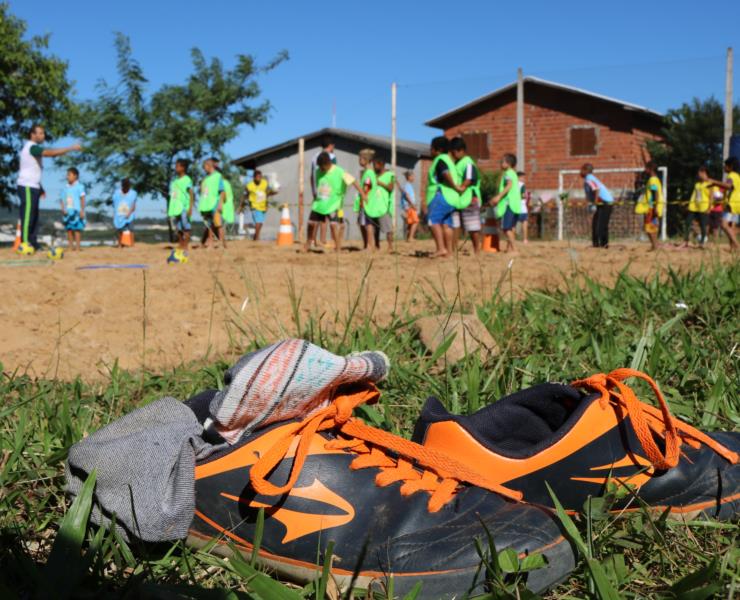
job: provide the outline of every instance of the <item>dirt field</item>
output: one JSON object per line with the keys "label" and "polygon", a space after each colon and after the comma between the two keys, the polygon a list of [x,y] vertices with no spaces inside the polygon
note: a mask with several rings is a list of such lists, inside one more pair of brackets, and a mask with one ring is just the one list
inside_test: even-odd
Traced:
{"label": "dirt field", "polygon": [[[194,249],[188,265],[167,265],[168,249],[162,245],[139,245],[133,249],[89,248],[78,254],[69,252],[61,262],[40,263],[16,257],[9,248],[0,250],[0,279],[3,289],[0,319],[2,338],[0,357],[6,371],[18,369],[35,376],[94,379],[105,377],[116,358],[123,369],[164,369],[193,360],[237,351],[239,344],[259,334],[268,340],[296,333],[295,316],[321,315],[325,325],[342,330],[344,320],[357,302],[357,314],[371,314],[382,323],[393,311],[408,308],[411,313],[429,312],[440,300],[453,300],[459,291],[465,302],[488,296],[502,279],[507,293],[530,288],[552,289],[584,272],[608,284],[627,265],[630,273],[643,277],[668,264],[678,269],[696,269],[719,260],[733,260],[726,248],[701,251],[660,251],[657,256],[646,252],[646,244],[618,244],[608,251],[594,250],[582,243],[531,243],[513,257],[511,283],[506,270],[512,256],[488,253],[479,260],[472,256],[442,261],[414,256],[418,252],[430,250],[431,241],[399,245],[399,255],[369,254],[358,251],[303,255],[290,248],[278,248],[272,243],[232,242],[227,251]],[[86,264],[144,263],[149,269],[77,270]]]}

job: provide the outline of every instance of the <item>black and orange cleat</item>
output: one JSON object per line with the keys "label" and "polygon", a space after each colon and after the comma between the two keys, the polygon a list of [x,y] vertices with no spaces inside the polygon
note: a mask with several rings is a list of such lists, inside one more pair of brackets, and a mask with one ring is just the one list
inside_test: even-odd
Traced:
{"label": "black and orange cleat", "polygon": [[[259,561],[286,579],[303,582],[315,580],[321,570],[320,564],[330,542],[334,542],[330,573],[340,588],[382,589],[393,576],[395,594],[402,595],[422,580],[421,598],[459,598],[467,592],[485,592],[485,573],[475,544],[478,537],[487,548],[487,529],[498,551],[512,547],[520,556],[541,553],[547,561],[546,566],[527,573],[526,585],[537,593],[564,579],[574,566],[574,555],[550,512],[515,501],[520,495],[497,485],[445,454],[368,426],[351,415],[356,405],[375,401],[379,395],[375,387],[337,392],[330,405],[302,421],[282,421],[246,435],[239,442],[195,466],[196,511],[187,542],[201,547],[216,539],[213,551],[227,555],[235,548],[249,558],[253,550],[256,520],[260,509],[264,510],[264,528],[259,549]],[[203,419],[214,392],[205,392],[187,403]]]}
{"label": "black and orange cleat", "polygon": [[[492,479],[494,483],[522,492],[524,501],[549,507],[553,505],[546,482],[566,509],[573,512],[582,510],[587,497],[601,496],[610,488],[617,500],[611,509],[618,511],[639,510],[642,503],[661,511],[668,509],[672,515],[690,519],[699,514],[726,520],[736,520],[740,512],[740,432],[704,433],[672,416],[656,383],[647,375],[631,369],[618,369],[607,375],[600,374],[566,385],[546,383],[507,396],[469,416],[450,415],[436,398],[428,400],[416,425],[413,439],[428,448],[444,451]],[[641,402],[623,380],[636,376],[648,382],[659,402],[659,409]]]}

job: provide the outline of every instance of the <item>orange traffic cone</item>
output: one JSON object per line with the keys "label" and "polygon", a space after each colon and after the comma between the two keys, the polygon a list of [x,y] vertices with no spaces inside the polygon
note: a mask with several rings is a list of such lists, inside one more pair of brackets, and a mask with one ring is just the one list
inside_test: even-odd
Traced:
{"label": "orange traffic cone", "polygon": [[134,247],[134,236],[132,231],[127,229],[121,232],[121,246],[126,247]]}
{"label": "orange traffic cone", "polygon": [[495,217],[494,208],[489,207],[486,212],[486,217],[483,228],[483,238],[482,251],[493,253],[500,251],[499,242],[499,231]]}
{"label": "orange traffic cone", "polygon": [[277,239],[277,246],[291,246],[294,240],[293,233],[293,228],[291,222],[289,209],[287,204],[282,206],[280,224]]}
{"label": "orange traffic cone", "polygon": [[17,250],[20,245],[22,241],[21,228],[21,222],[19,219],[17,222],[17,226],[15,239],[13,245],[13,250]]}

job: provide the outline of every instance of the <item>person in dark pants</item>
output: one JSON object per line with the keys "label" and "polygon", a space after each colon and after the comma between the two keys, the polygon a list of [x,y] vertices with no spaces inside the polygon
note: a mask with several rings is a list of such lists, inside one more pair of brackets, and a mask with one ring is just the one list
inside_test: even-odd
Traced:
{"label": "person in dark pants", "polygon": [[612,211],[614,199],[607,187],[593,174],[593,164],[587,163],[582,166],[580,173],[584,180],[584,187],[586,196],[590,204],[595,205],[596,209],[592,221],[592,242],[594,247],[599,248],[608,248],[609,240],[609,223]]}
{"label": "person in dark pants", "polygon": [[46,148],[42,145],[45,140],[45,129],[40,125],[33,125],[29,132],[29,138],[24,144],[19,155],[19,172],[17,182],[17,191],[20,204],[20,216],[22,244],[26,247],[39,248],[37,237],[39,222],[39,201],[43,191],[41,183],[42,175],[42,158],[60,156],[73,151],[77,151],[82,148],[77,144],[64,148]]}

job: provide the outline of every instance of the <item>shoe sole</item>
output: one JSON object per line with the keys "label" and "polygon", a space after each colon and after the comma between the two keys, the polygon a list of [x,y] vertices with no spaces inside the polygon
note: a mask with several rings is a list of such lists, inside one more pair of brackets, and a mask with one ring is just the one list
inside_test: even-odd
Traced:
{"label": "shoe sole", "polygon": [[[350,587],[373,591],[386,591],[389,574],[393,578],[394,593],[401,597],[410,592],[419,581],[423,581],[422,590],[416,600],[433,599],[455,600],[467,595],[470,589],[474,589],[476,594],[485,592],[482,569],[477,566],[473,568],[436,572],[393,574],[379,572],[361,572],[356,575],[350,571],[332,568],[330,576],[341,593],[346,593]],[[575,567],[575,555],[568,541],[561,537],[548,546],[537,550],[547,558],[547,567],[528,573],[526,585],[533,593],[541,593],[565,580]],[[280,578],[304,585],[315,580],[321,573],[321,567],[313,564],[277,556],[260,550],[257,561],[262,566],[274,571]],[[227,558],[234,556],[234,550],[246,560],[251,560],[253,548],[244,546],[243,541],[237,541],[232,537],[229,545],[222,536],[209,552]],[[187,546],[202,549],[212,543],[212,538],[191,530],[186,542]],[[222,535],[229,537],[225,530]]]}
{"label": "shoe sole", "polygon": [[[650,506],[646,509],[652,514],[660,515],[670,508],[667,518],[678,521],[685,521],[694,519],[698,517],[704,517],[722,521],[737,521],[740,517],[740,493],[721,499],[719,505],[716,500],[684,506]],[[612,510],[611,514],[632,513],[640,512],[644,509],[640,507]]]}

